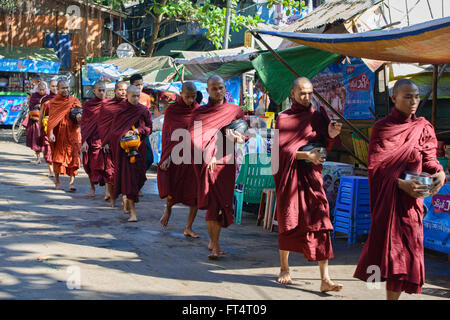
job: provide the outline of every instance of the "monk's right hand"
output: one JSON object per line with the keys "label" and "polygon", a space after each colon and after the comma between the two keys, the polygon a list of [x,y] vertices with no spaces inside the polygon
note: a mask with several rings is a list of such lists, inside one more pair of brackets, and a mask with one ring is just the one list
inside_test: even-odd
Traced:
{"label": "monk's right hand", "polygon": [[167,171],[170,165],[171,161],[170,157],[167,158],[167,159],[162,162],[159,166],[160,169],[164,171]]}
{"label": "monk's right hand", "polygon": [[427,186],[422,184],[417,180],[408,180],[398,179],[398,184],[399,188],[410,196],[414,198],[424,198],[426,194],[429,190]]}
{"label": "monk's right hand", "polygon": [[217,163],[216,157],[213,157],[211,160],[210,165],[209,163],[208,167],[212,173],[213,173],[216,167],[216,161]]}
{"label": "monk's right hand", "polygon": [[81,148],[81,152],[87,152],[89,148],[89,147],[86,141],[85,141],[82,146]]}
{"label": "monk's right hand", "polygon": [[314,164],[317,165],[321,164],[326,161],[326,157],[325,155],[320,153],[321,148],[314,148],[308,152],[308,160]]}
{"label": "monk's right hand", "polygon": [[56,138],[53,132],[53,130],[52,130],[49,135],[49,138],[50,142],[55,142],[56,140]]}

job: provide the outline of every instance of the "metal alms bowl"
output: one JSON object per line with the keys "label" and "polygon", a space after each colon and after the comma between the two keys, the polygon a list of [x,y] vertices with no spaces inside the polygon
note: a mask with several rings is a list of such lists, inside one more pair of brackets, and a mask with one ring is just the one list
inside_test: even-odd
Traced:
{"label": "metal alms bowl", "polygon": [[[433,179],[429,174],[424,172],[420,173],[412,172],[407,171],[406,173],[405,171],[405,176],[404,180],[417,180],[422,184],[428,187],[429,190],[431,190],[432,182],[433,184]],[[424,196],[429,196],[432,194],[428,192],[427,194],[424,194]]]}

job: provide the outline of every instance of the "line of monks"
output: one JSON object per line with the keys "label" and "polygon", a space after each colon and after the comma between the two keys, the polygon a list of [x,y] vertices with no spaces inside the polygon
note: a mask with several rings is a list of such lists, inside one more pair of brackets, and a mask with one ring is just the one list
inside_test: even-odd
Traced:
{"label": "line of monks", "polygon": [[[420,100],[417,86],[409,80],[399,80],[394,87],[392,99],[396,105],[390,114],[374,124],[369,146],[369,175],[372,222],[368,240],[363,249],[354,277],[367,282],[373,281],[373,270],[379,270],[375,281],[386,281],[387,299],[398,299],[401,292],[420,293],[424,282],[424,255],[422,226],[423,208],[423,194],[430,189],[415,180],[403,180],[404,171],[427,172],[433,176],[432,194],[436,194],[445,182],[445,172],[436,157],[437,141],[433,126],[424,118],[414,116]],[[105,185],[105,201],[109,200],[111,207],[115,207],[115,201],[121,194],[124,211],[130,214],[129,222],[137,221],[135,206],[146,178],[145,139],[152,131],[151,110],[140,102],[142,92],[139,87],[122,82],[116,84],[113,99],[105,99],[106,91],[104,82],[97,82],[94,87],[94,97],[83,104],[81,115],[75,111],[82,106],[78,99],[69,95],[69,85],[66,81],[52,82],[49,95],[45,95],[46,84],[41,84],[30,100],[30,111],[35,104],[40,106],[40,118],[27,126],[27,144],[37,153],[43,151],[44,157],[55,176],[55,187],[62,190],[59,175],[70,175],[69,192],[75,191],[74,179],[81,164],[80,155],[91,184],[90,196],[94,195],[96,184]],[[189,207],[189,214],[184,232],[186,236],[198,238],[192,227],[198,209],[206,210],[206,220],[209,236],[209,259],[217,259],[226,254],[219,246],[220,230],[233,224],[233,195],[236,171],[233,148],[225,147],[231,143],[245,143],[245,135],[226,127],[231,123],[245,117],[241,107],[226,102],[224,80],[218,76],[208,78],[209,103],[199,106],[196,101],[197,90],[193,82],[184,82],[179,97],[165,110],[162,137],[162,152],[157,171],[159,196],[166,199],[166,208],[160,220],[163,227],[168,225],[173,205],[180,203]],[[322,167],[325,157],[320,148],[302,151],[305,146],[314,143],[331,150],[334,139],[341,133],[342,124],[330,120],[324,110],[315,110],[311,104],[313,85],[307,78],[298,78],[293,82],[291,107],[280,114],[276,121],[279,143],[279,154],[271,159],[276,189],[276,216],[278,223],[278,243],[281,265],[278,283],[292,284],[288,260],[290,252],[303,253],[308,260],[318,262],[321,278],[320,292],[341,291],[343,286],[332,281],[328,271],[328,260],[334,257],[331,240],[332,225],[329,212],[329,205],[323,188]]]}

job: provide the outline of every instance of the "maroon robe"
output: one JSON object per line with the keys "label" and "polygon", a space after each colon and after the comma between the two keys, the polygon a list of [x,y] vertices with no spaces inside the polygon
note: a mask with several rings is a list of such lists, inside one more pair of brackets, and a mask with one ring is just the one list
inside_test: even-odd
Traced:
{"label": "maroon robe", "polygon": [[381,273],[381,281],[387,281],[387,289],[394,292],[420,293],[424,282],[425,273],[424,265],[423,228],[422,222],[423,214],[423,197],[418,199],[411,197],[398,188],[398,181],[405,171],[423,172],[434,174],[443,170],[436,157],[437,141],[433,126],[423,117],[418,117],[407,118],[394,107],[388,116],[376,122],[372,130],[369,146],[369,161],[368,165],[371,213],[371,226],[368,239],[363,249],[354,277],[366,281],[373,274],[373,270],[368,270],[369,266],[379,266]]}
{"label": "maroon robe", "polygon": [[[160,198],[169,197],[169,204],[173,205],[177,203],[182,203],[188,206],[196,206],[197,188],[196,179],[193,167],[191,163],[186,163],[176,164],[172,161],[167,171],[163,171],[158,166],[157,173],[158,190]],[[175,146],[182,142],[171,140],[171,136],[174,131],[178,129],[188,129],[193,111],[200,106],[196,102],[191,106],[186,105],[181,97],[177,96],[176,102],[169,105],[165,112],[162,134],[162,150],[160,164],[170,156],[172,151]],[[179,156],[182,157],[184,153],[180,152]]]}
{"label": "maroon robe", "polygon": [[[44,130],[44,126],[42,125],[40,133],[41,144],[43,149],[44,157],[46,163],[51,164],[52,164],[52,158],[51,149],[47,134],[46,134]],[[49,93],[51,94],[44,96],[41,100],[41,106],[43,106],[43,117],[48,117],[49,115],[49,108],[50,100],[54,98],[57,95],[52,92]]]}
{"label": "maroon robe", "polygon": [[[323,109],[315,111],[312,106],[304,107],[294,101],[291,108],[279,114],[276,123],[276,127],[279,131],[279,159],[272,155],[272,165],[276,190],[276,215],[279,233],[279,249],[302,253],[310,261],[319,261],[333,258],[333,252],[331,244],[330,233],[333,228],[329,214],[329,206],[323,186],[322,171],[323,166],[296,160],[296,154],[299,149],[310,143],[319,143],[329,147],[331,140],[328,134],[328,126],[330,121]],[[279,165],[278,170],[275,165]]]}
{"label": "maroon robe", "polygon": [[[36,152],[42,152],[43,148],[41,142],[39,123],[39,121],[31,120],[30,117],[26,127],[26,146],[30,148]],[[29,105],[29,110],[31,111],[35,109],[39,110],[40,106],[41,100],[45,95],[40,95],[37,91],[31,95]]]}
{"label": "maroon robe", "polygon": [[[119,104],[119,108],[112,121],[110,136],[110,144],[112,151],[112,155],[114,163],[114,177],[113,182],[114,186],[113,199],[117,198],[119,194],[126,195],[129,200],[139,201],[138,195],[146,180],[146,148],[145,139],[151,132],[152,124],[148,109],[143,104],[132,105],[126,99]],[[120,139],[131,129],[133,125],[138,129],[141,141],[135,163],[130,163],[129,158],[125,152],[120,146]]]}
{"label": "maroon robe", "polygon": [[[113,98],[104,100],[98,116],[98,127],[97,127],[100,140],[102,141],[102,146],[109,144],[110,146],[110,139],[111,127],[114,116],[120,108],[119,103],[123,101],[123,99],[119,99],[115,97]],[[103,176],[105,183],[113,184],[114,174],[114,165],[111,151],[103,151],[102,149],[104,163]]]}
{"label": "maroon robe", "polygon": [[98,124],[98,118],[103,100],[95,97],[83,103],[83,111],[80,125],[82,140],[82,144],[87,142],[88,146],[88,151],[82,153],[82,159],[84,170],[88,175],[91,183],[96,184],[104,185],[104,181],[103,177],[104,165],[103,153],[101,149],[102,143],[97,130]]}
{"label": "maroon robe", "polygon": [[[206,221],[219,221],[222,227],[227,227],[233,223],[233,197],[236,172],[236,168],[234,158],[234,148],[231,150],[226,150],[226,143],[223,144],[222,156],[218,151],[216,143],[219,143],[217,133],[221,131],[225,140],[224,134],[222,129],[233,121],[244,117],[244,112],[239,106],[225,102],[221,104],[214,105],[210,100],[207,104],[198,108],[193,112],[189,129],[192,141],[193,149],[192,157],[194,162],[194,168],[197,180],[197,204],[199,209],[206,209]],[[201,164],[196,164],[195,153],[201,154],[205,153],[210,160],[215,155],[217,162],[216,167],[213,173],[208,168],[209,161],[205,161],[204,157],[201,158]],[[197,128],[196,121],[200,121],[202,126],[201,132]],[[232,163],[226,163],[230,161],[231,159]]]}

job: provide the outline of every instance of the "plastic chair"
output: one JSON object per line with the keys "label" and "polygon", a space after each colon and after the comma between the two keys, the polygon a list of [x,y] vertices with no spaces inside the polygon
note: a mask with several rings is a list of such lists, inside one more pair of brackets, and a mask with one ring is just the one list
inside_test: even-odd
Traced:
{"label": "plastic chair", "polygon": [[254,153],[252,154],[246,154],[239,173],[235,183],[236,187],[234,191],[234,196],[236,200],[235,217],[237,225],[241,223],[242,213],[243,202],[256,204],[260,203],[261,196],[263,189],[267,189],[274,188],[275,186],[272,174],[270,162],[270,154],[262,154]]}
{"label": "plastic chair", "polygon": [[342,232],[348,234],[348,243],[356,243],[359,235],[368,234],[371,222],[368,177],[352,176],[341,177],[334,213],[334,224],[333,239],[335,236],[336,232]]}

